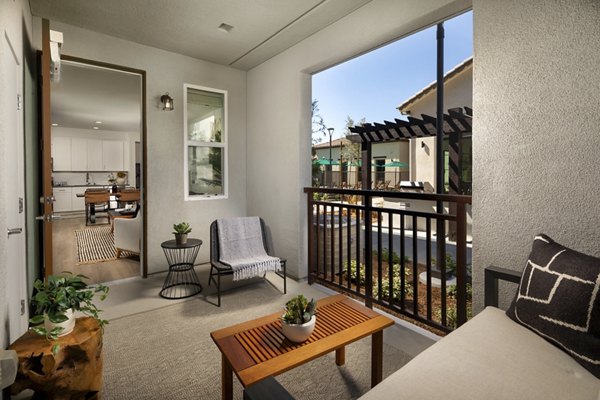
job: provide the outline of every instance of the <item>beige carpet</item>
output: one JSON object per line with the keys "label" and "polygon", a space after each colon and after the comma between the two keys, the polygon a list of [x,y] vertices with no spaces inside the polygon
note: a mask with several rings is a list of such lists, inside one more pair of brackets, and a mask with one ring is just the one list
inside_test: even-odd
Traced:
{"label": "beige carpet", "polygon": [[[291,294],[285,296],[266,282],[260,282],[227,293],[227,298],[220,309],[200,299],[194,299],[162,308],[112,320],[105,329],[104,344],[104,399],[221,399],[220,353],[210,337],[211,331],[279,310]],[[370,385],[370,337],[347,346],[345,367],[336,367],[333,353],[278,376],[278,380],[298,399],[355,399],[368,390]],[[384,345],[384,378],[409,361],[410,356],[391,346]],[[234,376],[234,399],[242,399],[242,387]]]}

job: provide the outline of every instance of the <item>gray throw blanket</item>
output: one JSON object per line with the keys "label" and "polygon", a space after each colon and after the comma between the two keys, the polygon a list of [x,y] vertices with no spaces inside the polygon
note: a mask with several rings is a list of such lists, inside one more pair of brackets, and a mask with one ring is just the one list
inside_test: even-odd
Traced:
{"label": "gray throw blanket", "polygon": [[219,242],[220,260],[223,263],[231,266],[233,271],[233,280],[235,281],[264,275],[267,271],[278,271],[281,269],[280,258],[269,256],[266,252],[263,243],[260,219],[257,217],[240,217],[236,218],[218,219],[217,222]]}

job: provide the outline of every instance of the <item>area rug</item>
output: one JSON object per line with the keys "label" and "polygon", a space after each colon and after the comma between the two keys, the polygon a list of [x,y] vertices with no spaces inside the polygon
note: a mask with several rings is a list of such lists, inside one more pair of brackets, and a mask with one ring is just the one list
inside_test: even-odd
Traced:
{"label": "area rug", "polygon": [[[210,332],[224,327],[278,311],[292,295],[283,295],[265,282],[233,290],[225,303],[219,308],[198,298],[153,310],[112,320],[105,328],[104,341],[104,399],[178,399],[221,399],[221,354],[210,337]],[[340,367],[336,366],[334,352],[277,376],[278,381],[297,399],[337,400],[358,398],[370,389],[370,377],[371,341],[368,337],[348,346],[346,350],[346,364]],[[384,378],[410,361],[410,356],[392,346],[384,344]],[[242,399],[242,386],[234,375],[234,399]]]}
{"label": "area rug", "polygon": [[[102,262],[116,259],[116,251],[114,245],[114,236],[109,225],[104,226],[80,229],[75,231],[77,247],[78,265],[85,264]],[[122,252],[122,257],[126,257],[133,254],[126,252]]]}

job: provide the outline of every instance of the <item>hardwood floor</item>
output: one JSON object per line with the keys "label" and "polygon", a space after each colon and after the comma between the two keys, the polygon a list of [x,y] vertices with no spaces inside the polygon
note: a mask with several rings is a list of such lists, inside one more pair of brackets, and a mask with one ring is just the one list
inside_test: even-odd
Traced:
{"label": "hardwood floor", "polygon": [[[85,228],[85,217],[82,215],[64,215],[62,219],[54,221],[53,226],[53,266],[55,275],[65,271],[69,271],[75,274],[82,274],[90,278],[89,283],[97,283],[113,281],[138,276],[140,275],[140,263],[139,258],[134,257],[89,264],[78,265],[77,250],[75,235],[75,229]],[[107,219],[100,219],[98,223],[104,223]]]}

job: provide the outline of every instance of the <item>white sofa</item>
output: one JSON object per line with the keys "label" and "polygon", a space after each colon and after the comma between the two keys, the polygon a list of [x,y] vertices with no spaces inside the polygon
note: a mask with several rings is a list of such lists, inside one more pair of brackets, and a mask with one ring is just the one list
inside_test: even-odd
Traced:
{"label": "white sofa", "polygon": [[538,335],[510,319],[503,310],[493,307],[488,307],[464,325],[427,349],[364,395],[359,400],[399,399],[460,400],[487,400],[491,399],[530,400],[600,400],[600,381],[567,354]]}

